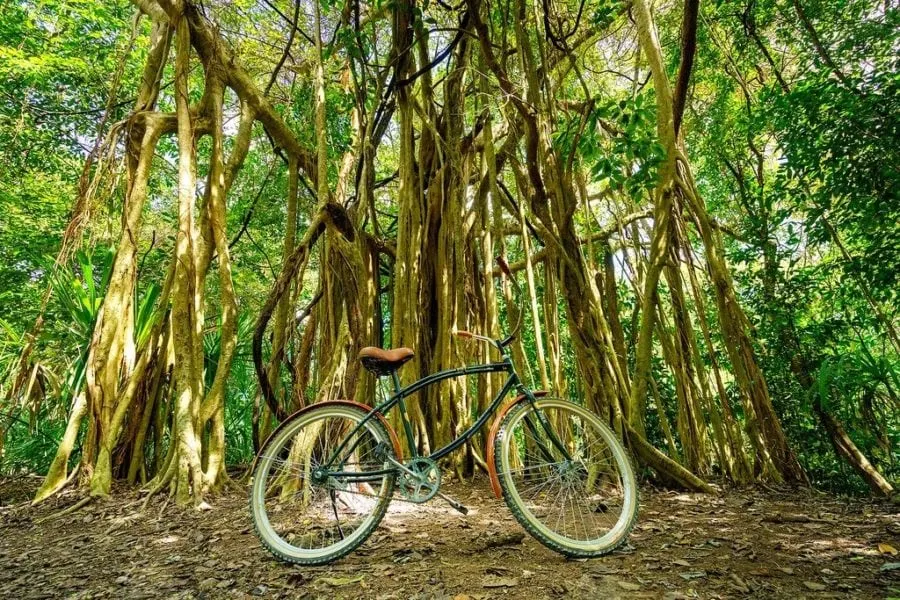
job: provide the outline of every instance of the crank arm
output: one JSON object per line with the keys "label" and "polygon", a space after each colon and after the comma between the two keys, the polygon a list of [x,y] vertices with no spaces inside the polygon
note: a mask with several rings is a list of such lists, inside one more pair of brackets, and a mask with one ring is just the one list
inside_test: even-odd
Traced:
{"label": "crank arm", "polygon": [[406,473],[415,477],[419,477],[418,473],[417,473],[409,469],[404,465],[391,456],[387,455],[387,461],[391,463],[395,467],[400,470]]}

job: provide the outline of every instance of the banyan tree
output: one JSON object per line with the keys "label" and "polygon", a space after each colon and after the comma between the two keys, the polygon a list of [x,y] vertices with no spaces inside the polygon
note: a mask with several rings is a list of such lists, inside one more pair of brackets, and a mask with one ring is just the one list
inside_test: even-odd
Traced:
{"label": "banyan tree", "polygon": [[[129,56],[144,60],[137,88],[116,92],[130,104],[111,103],[87,167],[64,250],[90,242],[79,235],[92,205],[117,199],[122,209],[111,273],[93,328],[82,384],[70,399],[68,425],[36,502],[74,481],[96,495],[107,495],[119,478],[197,505],[230,481],[225,468],[225,411],[236,348],[248,341],[257,379],[251,433],[257,446],[285,416],[311,403],[340,397],[372,405],[382,388],[356,359],[362,346],[410,346],[417,353],[400,375],[409,379],[485,357],[487,351],[452,336],[457,329],[497,335],[501,324],[523,315],[526,326],[513,351],[520,370],[552,394],[574,396],[612,425],[647,473],[685,489],[710,491],[711,483],[806,482],[806,476],[785,436],[759,363],[759,348],[736,291],[722,241],[729,229],[711,216],[695,180],[683,130],[696,44],[697,2],[685,2],[680,48],[662,48],[647,0],[604,3],[466,0],[460,3],[267,1],[236,9],[227,3],[180,0],[133,0],[136,16]],[[232,265],[247,225],[235,211],[234,192],[249,153],[265,157],[283,186],[276,195],[282,249],[265,296],[243,296]],[[422,450],[438,447],[469,425],[499,384],[484,374],[468,385],[444,383],[409,404],[415,439]],[[162,195],[171,207],[172,236],[160,243],[143,223]],[[486,468],[483,439],[447,460],[460,477]],[[230,24],[252,18],[269,45],[266,57],[253,56]],[[513,302],[508,279],[492,266],[495,255],[505,257],[527,293],[521,305]],[[165,273],[139,272],[140,257],[155,243],[168,254]],[[146,304],[149,279],[158,288]],[[847,454],[865,469],[859,450]]]}

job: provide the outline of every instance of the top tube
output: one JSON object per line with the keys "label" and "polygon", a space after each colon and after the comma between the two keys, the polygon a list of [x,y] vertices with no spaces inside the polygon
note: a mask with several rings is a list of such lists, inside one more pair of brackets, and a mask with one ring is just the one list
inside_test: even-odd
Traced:
{"label": "top tube", "polygon": [[473,365],[440,371],[426,376],[401,389],[397,392],[388,400],[377,408],[392,402],[393,401],[398,401],[436,382],[460,376],[484,373],[502,372],[513,373],[514,371],[511,361],[507,360],[500,362]]}

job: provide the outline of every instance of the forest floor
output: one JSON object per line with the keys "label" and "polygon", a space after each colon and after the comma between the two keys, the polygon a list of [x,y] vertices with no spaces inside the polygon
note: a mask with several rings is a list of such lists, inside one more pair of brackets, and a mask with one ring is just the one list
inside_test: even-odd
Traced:
{"label": "forest floor", "polygon": [[252,530],[245,493],[235,491],[212,499],[212,511],[182,510],[157,497],[143,511],[141,497],[124,489],[110,500],[98,501],[58,518],[51,518],[78,499],[65,495],[32,509],[27,503],[39,480],[0,481],[0,598],[214,598],[218,597],[420,599],[474,600],[500,598],[665,598],[900,598],[900,514],[896,505],[838,498],[809,491],[783,493],[743,491],[714,496],[643,490],[641,516],[627,546],[611,555],[587,561],[567,560],[525,535],[501,501],[494,499],[486,482],[450,484],[444,489],[471,508],[467,517],[455,512],[437,498],[426,506],[395,502],[377,532],[356,553],[328,567],[302,568],[279,563],[262,549]]}

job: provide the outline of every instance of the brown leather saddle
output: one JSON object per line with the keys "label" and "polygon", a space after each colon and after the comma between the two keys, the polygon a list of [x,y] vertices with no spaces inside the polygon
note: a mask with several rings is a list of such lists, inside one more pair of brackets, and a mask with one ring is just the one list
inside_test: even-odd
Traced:
{"label": "brown leather saddle", "polygon": [[380,376],[389,375],[414,357],[414,352],[412,349],[403,347],[389,350],[385,350],[377,347],[365,347],[360,352],[358,357],[364,368]]}

